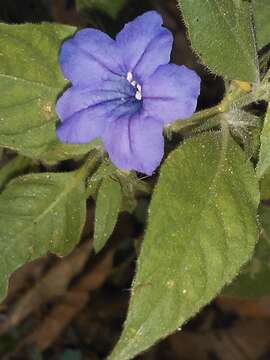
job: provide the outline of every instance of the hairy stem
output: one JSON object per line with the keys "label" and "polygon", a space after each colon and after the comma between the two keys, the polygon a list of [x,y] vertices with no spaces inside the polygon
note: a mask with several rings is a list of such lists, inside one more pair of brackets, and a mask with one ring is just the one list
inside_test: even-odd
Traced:
{"label": "hairy stem", "polygon": [[172,124],[167,127],[168,131],[171,132],[178,132],[182,130],[183,128],[194,125],[199,124],[201,124],[203,120],[206,120],[222,112],[222,108],[220,104],[215,106],[198,112],[188,119],[184,120],[177,120]]}

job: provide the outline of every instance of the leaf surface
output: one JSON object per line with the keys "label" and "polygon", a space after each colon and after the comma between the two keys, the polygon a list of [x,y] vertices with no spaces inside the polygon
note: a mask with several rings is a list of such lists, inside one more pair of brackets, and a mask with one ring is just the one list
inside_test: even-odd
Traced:
{"label": "leaf surface", "polygon": [[13,271],[26,262],[43,255],[50,251],[59,255],[65,255],[70,252],[80,238],[82,228],[85,222],[86,210],[85,192],[84,173],[80,170],[75,172],[65,173],[53,173],[31,174],[20,177],[10,182],[0,196],[0,243],[1,247],[0,266],[0,297],[2,298],[5,294],[8,277]]}
{"label": "leaf surface", "polygon": [[98,252],[103,248],[113,231],[116,224],[121,207],[122,197],[122,193],[121,186],[118,180],[111,177],[105,177],[103,180],[98,193],[96,205],[95,216],[94,248]]}
{"label": "leaf surface", "polygon": [[241,267],[252,255],[258,236],[258,229],[256,215],[259,198],[258,183],[253,169],[240,147],[228,136],[221,138],[221,135],[208,133],[189,140],[170,154],[162,167],[159,181],[155,189],[149,212],[149,223],[138,261],[137,273],[132,288],[132,293],[128,314],[123,333],[109,360],[122,360],[131,359],[177,329],[204,306],[212,300],[225,284],[229,283],[238,273]]}
{"label": "leaf surface", "polygon": [[270,9],[270,2],[267,0],[256,0],[255,2],[254,0],[255,17],[256,33],[258,48],[260,49],[269,43],[270,43],[270,23],[269,19]]}
{"label": "leaf surface", "polygon": [[1,94],[0,101],[0,146],[11,148],[31,158],[49,161],[56,161],[70,158],[87,153],[93,145],[67,145],[59,143],[55,131],[58,120],[54,109],[57,98],[68,84],[61,72],[58,59],[61,43],[67,38],[73,35],[76,29],[70,26],[50,24],[32,24],[16,25],[0,24],[0,90]]}
{"label": "leaf surface", "polygon": [[195,50],[201,58],[203,62],[211,71],[231,80],[241,80],[251,82],[257,82],[259,78],[258,65],[254,32],[252,21],[252,7],[249,1],[239,0],[178,0],[190,37],[192,45]]}

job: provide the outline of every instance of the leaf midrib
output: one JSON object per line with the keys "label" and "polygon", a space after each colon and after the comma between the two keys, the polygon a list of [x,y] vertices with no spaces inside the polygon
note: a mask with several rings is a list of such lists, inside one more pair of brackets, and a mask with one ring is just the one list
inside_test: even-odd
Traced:
{"label": "leaf midrib", "polygon": [[54,92],[55,94],[55,90],[60,91],[61,91],[61,87],[58,87],[46,84],[42,82],[26,79],[19,77],[7,74],[0,73],[0,78],[2,78],[14,81],[15,82],[19,81],[30,85],[32,86],[35,85],[38,87],[47,89]]}

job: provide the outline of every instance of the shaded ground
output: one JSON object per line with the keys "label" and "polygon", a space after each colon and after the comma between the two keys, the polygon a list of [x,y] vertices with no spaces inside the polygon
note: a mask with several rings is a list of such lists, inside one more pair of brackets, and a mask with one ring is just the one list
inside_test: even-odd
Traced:
{"label": "shaded ground", "polygon": [[[0,359],[58,359],[68,360],[85,359],[96,360],[104,358],[117,340],[126,314],[131,282],[133,277],[137,252],[142,235],[143,224],[145,217],[142,210],[144,202],[150,199],[137,198],[140,205],[135,215],[122,214],[114,233],[105,249],[96,257],[91,252],[91,239],[93,232],[93,203],[89,200],[88,209],[88,219],[81,243],[70,256],[61,260],[52,255],[37,260],[18,270],[11,278],[8,298],[0,307]],[[248,301],[225,298],[218,298],[195,318],[180,330],[137,359],[150,360],[219,360],[229,360],[270,359],[270,298]],[[180,21],[174,1],[153,0],[151,4],[163,14],[165,23],[175,34],[175,45],[172,57],[174,62],[186,64],[196,69],[203,78],[203,88],[199,106],[204,107],[215,104],[222,97],[223,89],[222,80],[211,75],[200,65],[188,46],[183,25]],[[1,1],[2,7],[1,20],[12,22],[39,21],[44,20],[84,26],[88,23],[76,13],[73,1],[62,0],[48,1]],[[7,152],[4,156],[7,162],[11,154]]]}

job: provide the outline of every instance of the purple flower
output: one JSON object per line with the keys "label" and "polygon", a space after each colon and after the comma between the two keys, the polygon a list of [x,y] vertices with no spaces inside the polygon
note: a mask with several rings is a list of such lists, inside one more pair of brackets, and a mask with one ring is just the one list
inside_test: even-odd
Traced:
{"label": "purple flower", "polygon": [[195,110],[200,89],[200,79],[195,72],[184,66],[169,64],[173,40],[172,33],[162,26],[162,18],[156,11],[150,11],[127,24],[114,40],[101,31],[94,29],[83,29],[63,44],[60,57],[61,67],[65,77],[71,81],[72,85],[59,99],[56,106],[56,110],[62,122],[56,131],[60,140],[65,143],[87,143],[100,136],[113,163],[121,169],[134,170],[151,175],[160,163],[164,153],[163,127],[179,118],[183,119],[191,116]]}

